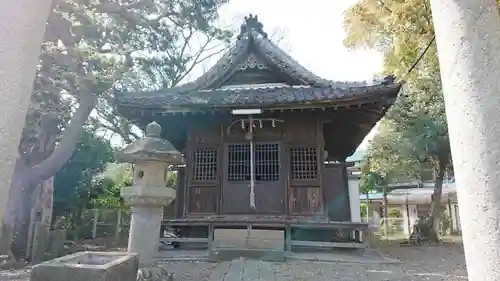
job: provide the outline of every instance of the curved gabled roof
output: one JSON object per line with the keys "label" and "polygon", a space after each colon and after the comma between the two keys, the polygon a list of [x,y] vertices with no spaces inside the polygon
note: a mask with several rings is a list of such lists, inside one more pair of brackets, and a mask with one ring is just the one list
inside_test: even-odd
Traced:
{"label": "curved gabled roof", "polygon": [[[269,39],[267,35],[262,29],[262,25],[255,16],[246,17],[237,40],[221,58],[206,72],[196,80],[162,91],[134,93],[121,93],[117,96],[119,104],[125,106],[151,107],[190,106],[200,106],[204,105],[217,106],[229,106],[238,104],[255,105],[287,104],[316,101],[320,102],[369,97],[383,99],[387,98],[394,99],[400,90],[401,84],[395,82],[395,78],[390,76],[378,81],[366,82],[343,82],[327,80],[316,75],[304,67]],[[249,56],[256,55],[263,61],[263,65],[256,65],[255,69],[266,68],[276,73],[281,77],[287,77],[286,81],[274,81],[279,83],[263,84],[247,83],[225,87],[228,80],[237,73],[242,71],[241,64],[248,60]]]}

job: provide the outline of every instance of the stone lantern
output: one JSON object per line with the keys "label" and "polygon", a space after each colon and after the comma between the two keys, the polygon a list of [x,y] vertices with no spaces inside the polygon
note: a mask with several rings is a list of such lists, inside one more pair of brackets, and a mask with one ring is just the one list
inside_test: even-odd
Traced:
{"label": "stone lantern", "polygon": [[121,194],[125,201],[131,205],[132,213],[128,244],[128,253],[137,253],[141,262],[147,261],[151,259],[157,254],[159,246],[160,228],[163,212],[163,207],[169,204],[175,198],[176,190],[166,186],[166,178],[169,165],[181,164],[182,160],[182,154],[176,150],[171,143],[166,140],[161,138],[161,126],[155,122],[151,122],[146,129],[146,137],[138,140],[126,147],[117,154],[117,158],[122,162],[132,163],[134,165],[133,186],[123,188]]}

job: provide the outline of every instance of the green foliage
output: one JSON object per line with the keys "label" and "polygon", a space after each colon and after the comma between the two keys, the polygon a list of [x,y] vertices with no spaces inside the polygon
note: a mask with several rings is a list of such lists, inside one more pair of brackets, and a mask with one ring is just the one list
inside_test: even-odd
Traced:
{"label": "green foliage", "polygon": [[[33,192],[38,183],[48,179],[60,172],[67,161],[76,161],[72,155],[79,136],[85,125],[92,124],[109,138],[116,133],[128,143],[138,136],[132,132],[132,124],[118,115],[114,106],[115,92],[123,90],[134,91],[148,89],[159,89],[179,83],[189,75],[195,67],[222,50],[232,33],[217,27],[218,9],[228,0],[210,0],[206,1],[188,0],[66,0],[55,3],[48,18],[36,72],[33,92],[19,149],[19,159],[15,176],[23,179],[16,188],[23,195],[10,197],[16,200],[10,212],[24,215],[9,216],[16,220],[16,229],[23,229],[23,235],[17,235],[18,245],[26,245],[30,206],[32,201],[28,198]],[[88,203],[90,180],[99,168],[80,165],[84,171],[63,171],[58,176],[59,180],[56,192],[56,213],[75,209],[71,224],[77,225],[82,217],[78,214]],[[97,190],[111,190],[110,182],[104,181],[95,184]],[[68,177],[79,172],[83,173],[73,180]]]}
{"label": "green foliage", "polygon": [[132,166],[128,164],[118,164],[110,163],[106,168],[103,174],[96,178],[92,183],[92,190],[91,201],[90,201],[92,208],[123,208],[125,204],[120,194],[122,188],[126,186],[131,186],[133,182]]}
{"label": "green foliage", "polygon": [[103,172],[107,164],[113,160],[113,152],[109,144],[109,142],[97,136],[91,130],[85,130],[83,133],[71,158],[56,175],[54,179],[54,217],[71,211],[78,207],[82,208],[87,205],[89,201],[92,183],[95,176]]}
{"label": "green foliage", "polygon": [[365,203],[360,203],[360,215],[361,213],[360,217],[362,218],[366,218],[368,214],[367,213],[368,209],[367,211],[367,204]]}
{"label": "green foliage", "polygon": [[383,176],[375,172],[366,172],[368,173],[363,173],[361,178],[360,181],[360,193],[365,194],[372,192],[382,192],[383,188],[385,184]]}
{"label": "green foliage", "polygon": [[[353,49],[364,48],[374,49],[382,51],[385,55],[384,72],[391,74],[395,74],[399,77],[405,76],[407,71],[433,36],[433,25],[429,0],[416,0],[402,1],[386,0],[382,1],[376,0],[362,0],[345,12],[344,27],[348,34],[344,41],[346,46]],[[422,63],[419,68],[420,70],[429,68],[434,69],[437,65],[437,60],[435,56],[429,55]],[[435,45],[430,49],[430,53],[435,53]]]}
{"label": "green foliage", "polygon": [[[26,117],[26,123],[19,149],[20,155],[28,167],[48,165],[53,165],[47,173],[53,175],[71,155],[67,152],[57,158],[62,161],[44,161],[52,154],[55,148],[64,142],[64,136],[69,132],[68,123],[75,127],[81,127],[87,120],[92,109],[96,107],[97,118],[91,116],[91,122],[103,131],[117,133],[128,142],[137,137],[132,131],[132,124],[118,115],[114,107],[114,93],[119,89],[140,90],[147,88],[160,89],[178,83],[190,74],[193,69],[208,58],[219,53],[231,35],[228,30],[217,27],[218,10],[227,0],[193,1],[169,0],[131,1],[111,0],[107,1],[95,0],[67,0],[54,5],[47,22],[47,26],[41,50],[30,108]],[[84,114],[72,114],[77,106],[84,104],[86,108]],[[69,143],[77,142],[73,137]]]}
{"label": "green foliage", "polygon": [[[126,204],[121,196],[121,188],[128,186],[132,186],[133,182],[133,172],[132,165],[128,164],[121,164],[109,163],[103,173],[95,178],[92,182],[90,196],[91,199],[89,203],[89,208],[124,208]],[[167,175],[166,186],[176,188],[177,182],[177,173],[169,171]]]}
{"label": "green foliage", "polygon": [[399,208],[389,208],[389,210],[388,217],[391,218],[402,218],[402,214]]}
{"label": "green foliage", "polygon": [[450,234],[452,231],[452,223],[450,215],[448,211],[447,210],[443,212],[441,216],[441,233],[446,234]]}
{"label": "green foliage", "polygon": [[[228,0],[193,1],[170,0],[136,1],[129,5],[123,5],[120,1],[112,0],[110,4],[116,12],[111,14],[109,23],[104,28],[110,33],[112,42],[124,45],[126,51],[130,56],[132,64],[123,74],[115,84],[112,91],[102,97],[97,106],[98,119],[93,120],[100,125],[102,131],[116,133],[126,142],[130,142],[138,137],[132,130],[132,124],[118,114],[114,105],[114,93],[118,91],[131,91],[158,90],[172,87],[186,81],[197,67],[226,49],[227,44],[233,33],[227,29],[218,27],[216,23],[218,16],[218,9]],[[98,11],[101,16],[106,9],[99,5],[90,5],[94,7],[101,7]],[[126,6],[138,7],[131,9]]]}
{"label": "green foliage", "polygon": [[434,38],[429,0],[392,1],[362,0],[346,11],[345,26],[348,34],[344,41],[347,46],[353,48],[374,48],[384,52],[384,72],[394,74],[406,80],[405,90],[381,123],[380,132],[371,142],[365,169],[384,174],[387,181],[395,182],[421,178],[424,171],[430,169],[434,171],[435,181],[431,211],[429,219],[422,223],[424,228],[430,222],[436,237],[439,230],[440,204],[444,171],[451,167],[451,156],[444,103],[435,44],[431,45],[417,67],[409,75],[407,72],[417,60],[422,52]]}
{"label": "green foliage", "polygon": [[176,188],[178,183],[178,176],[177,172],[169,171],[167,175],[166,185],[167,187]]}
{"label": "green foliage", "polygon": [[393,73],[407,80],[403,93],[380,125],[380,132],[371,142],[366,163],[370,170],[386,175],[388,182],[394,182],[420,178],[422,170],[447,167],[451,160],[445,112],[435,45],[432,45],[418,66],[410,75],[405,77],[407,71],[425,48],[434,35],[429,0],[392,1],[362,0],[347,11],[344,25],[348,33],[344,43],[351,48],[373,48],[384,52],[384,73]]}

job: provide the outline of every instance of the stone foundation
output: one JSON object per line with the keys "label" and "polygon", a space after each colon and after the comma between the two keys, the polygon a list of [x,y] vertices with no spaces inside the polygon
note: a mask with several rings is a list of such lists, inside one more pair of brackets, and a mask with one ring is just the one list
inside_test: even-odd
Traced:
{"label": "stone foundation", "polygon": [[274,230],[255,230],[251,229],[247,230],[235,229],[216,229],[214,233],[214,239],[209,254],[209,260],[214,261],[229,260],[242,257],[266,261],[285,261],[285,251],[284,247],[285,243],[284,235],[284,231]]}

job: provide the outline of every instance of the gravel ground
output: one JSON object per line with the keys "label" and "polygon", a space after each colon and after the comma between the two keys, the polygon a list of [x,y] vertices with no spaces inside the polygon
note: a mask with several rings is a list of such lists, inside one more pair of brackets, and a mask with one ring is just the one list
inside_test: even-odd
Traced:
{"label": "gravel ground", "polygon": [[[384,256],[401,260],[403,264],[394,265],[386,264],[382,265],[364,264],[346,264],[296,261],[284,263],[276,263],[272,265],[277,277],[277,281],[321,281],[339,280],[346,281],[359,281],[363,280],[378,281],[405,280],[426,281],[450,281],[467,280],[463,251],[461,244],[450,244],[452,245],[409,247],[386,247],[380,250]],[[161,266],[174,273],[176,281],[206,281],[214,269],[216,264],[202,262],[169,262]],[[28,281],[29,267],[17,270],[8,270],[0,271],[0,281]]]}
{"label": "gravel ground", "polygon": [[404,264],[389,264],[379,265],[357,264],[338,264],[315,262],[291,262],[280,264],[276,264],[274,269],[276,273],[278,281],[286,280],[301,281],[331,280],[354,281],[368,280],[373,281],[399,281],[403,280],[428,281],[450,281],[467,280],[464,256],[461,245],[448,245],[442,246],[402,247],[393,247],[384,249],[383,253],[386,257],[399,259]]}

